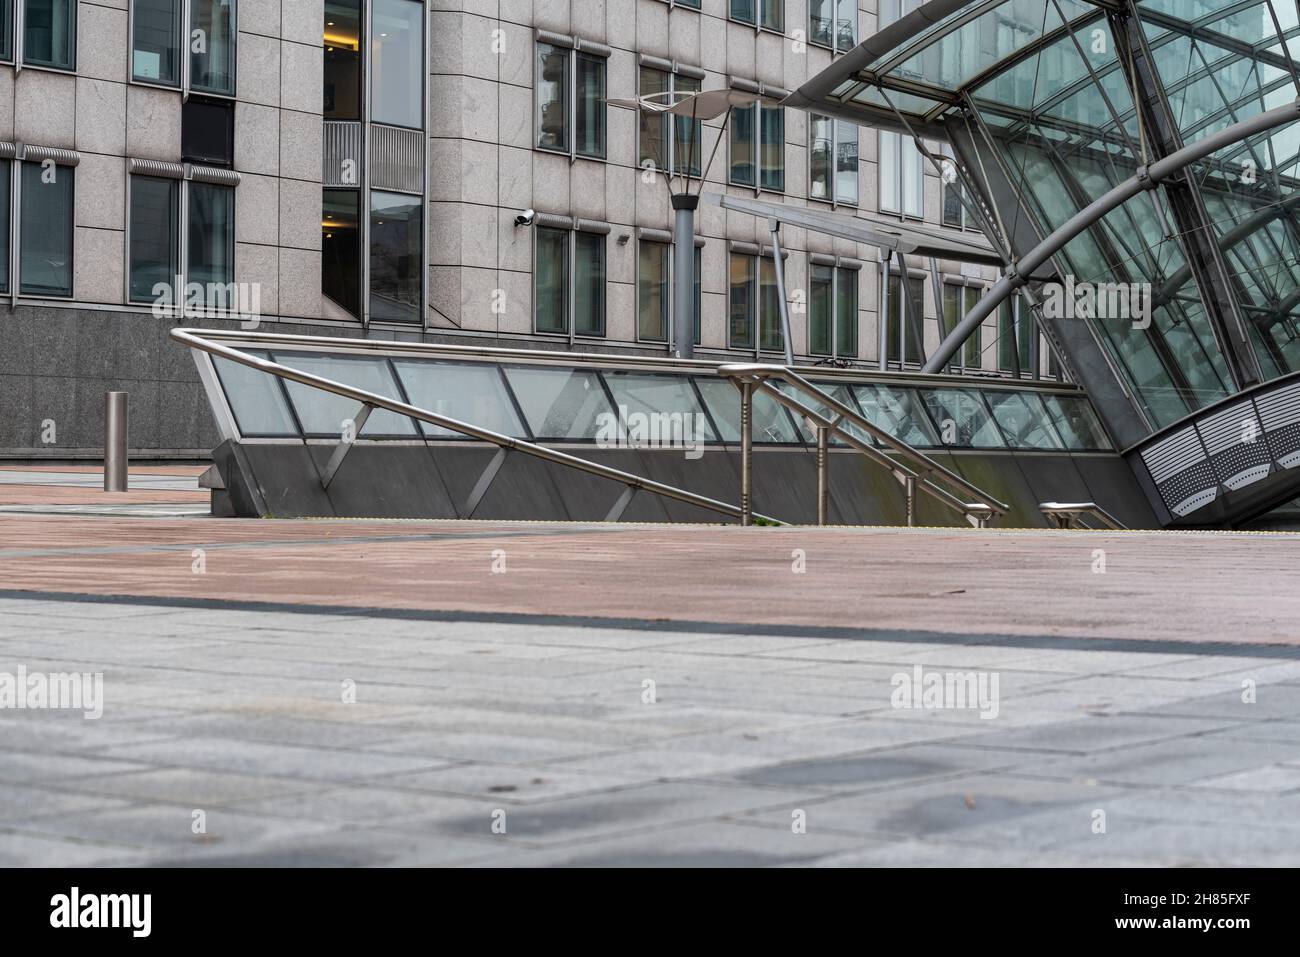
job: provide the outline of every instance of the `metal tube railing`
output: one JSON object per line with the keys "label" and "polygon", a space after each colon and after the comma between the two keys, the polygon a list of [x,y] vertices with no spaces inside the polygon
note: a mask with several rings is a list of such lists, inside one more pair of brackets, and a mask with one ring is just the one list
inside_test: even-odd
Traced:
{"label": "metal tube railing", "polygon": [[[749,496],[744,497],[740,507],[645,478],[452,418],[354,387],[247,354],[232,347],[210,342],[185,329],[172,329],[170,335],[174,340],[199,351],[226,359],[275,376],[358,401],[363,404],[404,415],[455,432],[494,444],[503,449],[520,452],[554,463],[620,482],[633,489],[642,489],[668,498],[740,519],[742,524],[750,524],[753,516]],[[779,525],[784,523],[764,515],[757,515],[765,522]]]}
{"label": "metal tube railing", "polygon": [[1094,518],[1104,529],[1123,530],[1127,527],[1102,507],[1093,502],[1073,503],[1044,502],[1039,504],[1039,511],[1059,529],[1069,529],[1074,528],[1089,529],[1079,521],[1085,515]]}
{"label": "metal tube railing", "polygon": [[[741,391],[742,455],[742,500],[748,495],[751,478],[751,453],[743,441],[748,438],[753,394],[756,389],[815,425],[817,430],[818,524],[826,524],[825,491],[828,485],[828,457],[825,446],[830,433],[834,433],[852,448],[893,473],[905,488],[907,525],[915,525],[915,493],[918,488],[979,527],[1006,513],[1010,508],[934,460],[876,426],[854,410],[785,366],[767,364],[734,364],[718,367],[718,374],[730,379]],[[780,380],[829,409],[833,417],[817,412],[770,384],[769,379]],[[844,428],[844,422],[850,422],[896,454],[897,461]],[[976,499],[972,502],[964,501],[932,480],[931,476]]]}

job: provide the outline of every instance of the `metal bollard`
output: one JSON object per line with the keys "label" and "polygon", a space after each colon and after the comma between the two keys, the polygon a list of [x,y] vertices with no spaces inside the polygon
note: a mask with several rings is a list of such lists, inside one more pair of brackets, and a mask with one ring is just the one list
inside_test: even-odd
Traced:
{"label": "metal bollard", "polygon": [[104,487],[106,492],[125,492],[128,488],[128,460],[127,449],[128,427],[128,392],[106,392],[105,397]]}

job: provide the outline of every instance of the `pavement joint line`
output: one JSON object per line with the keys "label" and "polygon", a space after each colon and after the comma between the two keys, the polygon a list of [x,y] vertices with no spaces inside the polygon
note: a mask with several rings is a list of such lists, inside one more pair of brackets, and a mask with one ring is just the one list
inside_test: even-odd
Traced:
{"label": "pavement joint line", "polygon": [[1015,635],[810,625],[657,618],[625,618],[535,613],[380,607],[357,605],[279,602],[187,596],[53,591],[25,589],[0,589],[0,602],[5,600],[135,605],[200,610],[263,612],[331,616],[345,618],[592,628],[610,630],[680,633],[708,636],[722,635],[752,637],[815,638],[977,647],[1009,647],[1059,651],[1126,652],[1293,660],[1300,659],[1300,648],[1294,645],[1071,636],[1063,635]]}

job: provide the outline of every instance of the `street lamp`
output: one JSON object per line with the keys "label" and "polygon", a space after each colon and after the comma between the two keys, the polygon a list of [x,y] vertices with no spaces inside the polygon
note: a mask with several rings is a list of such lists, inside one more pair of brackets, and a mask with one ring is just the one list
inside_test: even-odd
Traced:
{"label": "street lamp", "polygon": [[674,357],[693,359],[694,335],[694,221],[700,193],[718,148],[724,137],[732,108],[751,105],[759,100],[758,95],[734,90],[713,90],[699,93],[671,92],[656,93],[628,99],[607,98],[607,104],[647,114],[688,118],[693,122],[713,119],[726,114],[715,145],[699,177],[700,184],[694,195],[690,191],[690,173],[695,156],[695,136],[691,137],[686,167],[682,174],[678,192],[673,189],[673,162],[664,163],[661,156],[659,166],[669,191],[674,215],[673,243],[674,247],[673,343]]}

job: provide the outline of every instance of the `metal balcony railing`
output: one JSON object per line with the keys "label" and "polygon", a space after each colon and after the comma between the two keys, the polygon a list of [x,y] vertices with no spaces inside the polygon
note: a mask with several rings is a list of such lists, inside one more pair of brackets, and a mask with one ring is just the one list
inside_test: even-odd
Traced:
{"label": "metal balcony railing", "polygon": [[[1007,512],[1009,507],[911,446],[872,424],[863,416],[785,366],[769,364],[733,364],[720,366],[717,373],[731,380],[741,394],[741,524],[752,523],[752,404],[755,391],[763,392],[815,428],[817,440],[817,524],[827,525],[829,482],[829,440],[832,434],[872,461],[888,469],[903,486],[908,526],[916,525],[916,492],[920,490],[964,517],[975,527],[984,527]],[[822,414],[773,385],[773,380],[784,383],[829,411]],[[884,450],[859,437],[845,427],[846,422],[881,444]]]}

